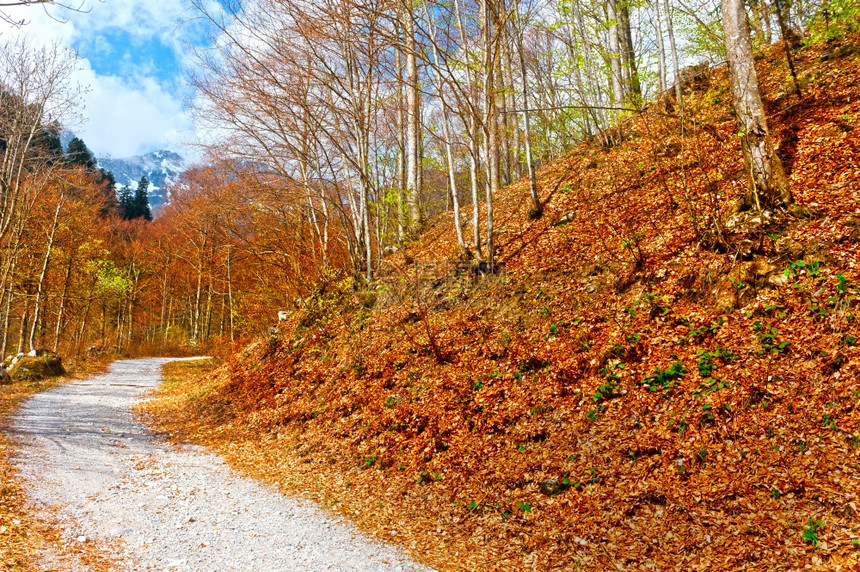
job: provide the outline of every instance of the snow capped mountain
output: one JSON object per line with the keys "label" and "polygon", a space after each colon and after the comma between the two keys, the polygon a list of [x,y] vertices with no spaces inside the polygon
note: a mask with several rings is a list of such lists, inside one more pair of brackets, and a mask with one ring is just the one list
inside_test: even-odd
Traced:
{"label": "snow capped mountain", "polygon": [[149,198],[151,206],[156,207],[169,202],[169,198],[166,194],[166,186],[176,181],[186,169],[185,159],[175,152],[168,150],[160,150],[148,154],[121,159],[103,158],[98,160],[98,166],[112,172],[116,180],[117,190],[126,185],[135,190],[142,176],[146,176],[150,183],[149,188]]}

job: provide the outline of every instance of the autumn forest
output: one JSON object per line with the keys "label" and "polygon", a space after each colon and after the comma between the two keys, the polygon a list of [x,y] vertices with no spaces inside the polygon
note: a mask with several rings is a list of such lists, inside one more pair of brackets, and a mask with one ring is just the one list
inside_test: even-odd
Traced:
{"label": "autumn forest", "polygon": [[[493,199],[501,187],[556,159],[578,141],[594,140],[607,147],[622,136],[616,125],[659,95],[681,89],[683,78],[706,72],[708,63],[679,69],[690,58],[717,63],[725,56],[718,20],[705,21],[683,5],[567,2],[508,6],[488,1],[476,4],[460,2],[417,5],[318,3],[312,8],[280,2],[269,5],[230,5],[216,14],[200,3],[197,16],[210,20],[218,51],[197,54],[200,63],[191,80],[199,93],[194,114],[213,133],[207,162],[191,169],[171,191],[171,205],[151,224],[121,221],[107,180],[86,160],[66,158],[59,143],[59,130],[76,112],[76,92],[70,81],[75,55],[60,48],[8,40],[3,49],[2,304],[3,355],[46,346],[77,355],[94,344],[133,354],[228,341],[263,330],[278,309],[285,309],[333,273],[356,274],[372,281],[386,252],[417,238],[426,218],[449,208],[462,223],[452,226],[462,257],[494,261]],[[777,20],[793,35],[814,20],[819,6],[787,4],[777,19],[772,13],[779,5],[752,5],[753,43],[764,46],[781,36]],[[540,216],[542,204],[532,181],[530,217]]]}
{"label": "autumn forest", "polygon": [[46,348],[69,359],[207,354],[218,356],[210,368],[177,378],[141,414],[162,434],[211,447],[246,475],[299,490],[379,538],[405,521],[411,525],[394,540],[426,565],[448,570],[648,569],[854,569],[857,560],[860,359],[856,318],[860,275],[860,8],[848,0],[451,0],[401,1],[191,0],[189,18],[206,23],[207,48],[189,47],[191,101],[201,159],[167,189],[169,201],[150,213],[144,191],[124,196],[81,139],[62,144],[63,127],[77,115],[76,54],[62,46],[0,37],[0,329],[2,357]]}

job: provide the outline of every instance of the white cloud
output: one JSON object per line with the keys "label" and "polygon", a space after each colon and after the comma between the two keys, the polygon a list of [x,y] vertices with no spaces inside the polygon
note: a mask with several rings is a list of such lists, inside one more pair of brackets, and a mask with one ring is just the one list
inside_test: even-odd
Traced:
{"label": "white cloud", "polygon": [[[176,45],[178,38],[177,30],[191,15],[188,4],[181,1],[147,0],[84,0],[81,11],[65,9],[57,5],[36,5],[6,8],[5,12],[11,16],[13,20],[24,20],[27,24],[21,28],[37,36],[55,39],[71,44],[76,40],[95,36],[100,32],[110,29],[121,29],[133,36],[150,39],[155,36],[168,45]],[[5,24],[0,24],[0,30],[10,27]],[[77,6],[72,0],[68,5]]]}
{"label": "white cloud", "polygon": [[77,75],[81,84],[89,85],[91,90],[87,96],[82,114],[89,119],[86,123],[73,129],[98,156],[110,155],[117,158],[143,153],[166,146],[178,148],[193,129],[179,98],[166,90],[152,77],[144,77],[132,83],[116,76],[98,76],[87,65]]}
{"label": "white cloud", "polygon": [[[122,63],[118,69],[121,76],[97,74],[88,60],[82,58],[77,80],[91,90],[83,98],[81,111],[86,123],[70,126],[97,155],[119,158],[167,147],[183,151],[183,141],[193,138],[193,127],[182,105],[183,94],[177,93],[178,78],[160,78],[156,63],[135,66]],[[123,56],[101,35],[111,30],[120,30],[130,35],[133,43],[137,40],[143,42],[156,38],[171,48],[180,62],[189,63],[182,35],[192,29],[182,25],[192,15],[186,2],[155,0],[85,0],[85,12],[68,11],[56,6],[29,6],[4,9],[14,20],[26,20],[28,24],[18,29],[0,21],[0,36],[25,34],[37,42],[58,42],[71,46],[86,44],[102,55]]]}

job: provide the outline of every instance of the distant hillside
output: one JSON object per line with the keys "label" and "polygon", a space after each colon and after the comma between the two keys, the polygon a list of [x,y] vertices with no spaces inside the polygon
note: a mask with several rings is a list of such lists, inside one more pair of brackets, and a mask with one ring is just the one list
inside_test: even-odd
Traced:
{"label": "distant hillside", "polygon": [[166,194],[166,186],[175,181],[185,171],[185,159],[180,155],[170,150],[160,150],[143,155],[120,159],[104,158],[99,159],[99,166],[112,172],[116,179],[117,187],[120,188],[125,185],[135,188],[143,175],[150,181],[149,194],[150,204],[154,207],[170,202]]}

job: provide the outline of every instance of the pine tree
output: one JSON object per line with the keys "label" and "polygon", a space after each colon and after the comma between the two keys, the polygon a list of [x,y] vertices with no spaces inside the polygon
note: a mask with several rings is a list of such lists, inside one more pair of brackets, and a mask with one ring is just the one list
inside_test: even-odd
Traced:
{"label": "pine tree", "polygon": [[118,194],[119,206],[119,214],[123,219],[128,220],[135,218],[134,207],[134,196],[130,186],[124,185],[120,190]]}
{"label": "pine tree", "polygon": [[99,168],[100,181],[104,184],[109,186],[111,190],[115,191],[116,185],[116,180],[114,174],[110,171],[103,168]]}
{"label": "pine tree", "polygon": [[89,170],[94,170],[96,166],[96,159],[81,138],[75,137],[69,143],[66,152],[66,159],[71,166],[81,166]]}
{"label": "pine tree", "polygon": [[129,186],[124,186],[119,193],[119,211],[123,219],[128,220],[143,218],[148,221],[152,221],[152,215],[148,199],[148,195],[149,181],[145,175],[140,180],[136,189],[133,193]]}
{"label": "pine tree", "polygon": [[149,182],[145,175],[140,180],[133,199],[134,211],[135,216],[131,218],[144,218],[148,221],[152,221],[152,215],[150,205],[148,199],[148,194]]}

